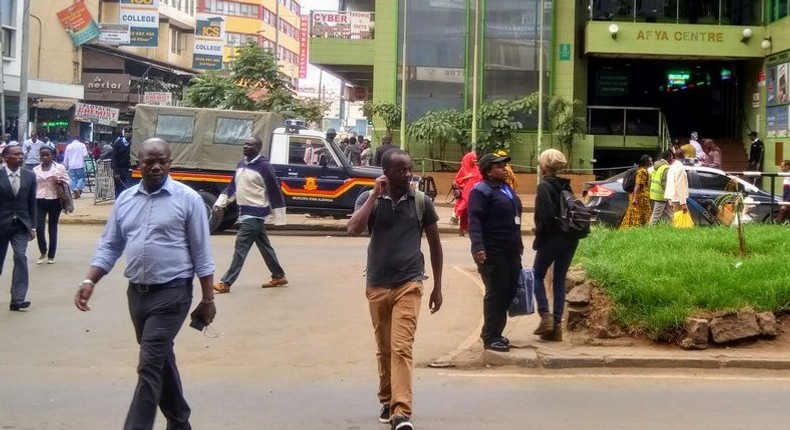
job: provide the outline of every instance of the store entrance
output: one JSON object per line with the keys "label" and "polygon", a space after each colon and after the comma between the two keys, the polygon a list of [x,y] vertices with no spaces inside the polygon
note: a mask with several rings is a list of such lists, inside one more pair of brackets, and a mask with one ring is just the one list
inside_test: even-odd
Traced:
{"label": "store entrance", "polygon": [[692,131],[697,131],[700,137],[709,137],[715,139],[738,139],[740,135],[740,120],[738,114],[741,103],[737,84],[742,68],[741,63],[732,61],[696,61],[592,58],[590,62],[588,105],[593,106],[647,107],[659,108],[666,119],[672,138],[687,139]]}

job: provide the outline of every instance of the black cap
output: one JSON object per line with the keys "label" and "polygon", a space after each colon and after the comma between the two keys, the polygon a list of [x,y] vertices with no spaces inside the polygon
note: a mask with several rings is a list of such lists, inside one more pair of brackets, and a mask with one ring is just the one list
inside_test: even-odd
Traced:
{"label": "black cap", "polygon": [[756,136],[759,134],[755,131],[753,131],[749,133],[749,136]]}
{"label": "black cap", "polygon": [[500,163],[506,163],[512,160],[508,157],[499,156],[492,154],[485,154],[479,159],[478,163],[481,173],[485,173],[493,164]]}
{"label": "black cap", "polygon": [[331,128],[327,130],[326,133],[328,135],[333,134],[331,135],[335,135],[337,134],[335,129],[333,128]]}

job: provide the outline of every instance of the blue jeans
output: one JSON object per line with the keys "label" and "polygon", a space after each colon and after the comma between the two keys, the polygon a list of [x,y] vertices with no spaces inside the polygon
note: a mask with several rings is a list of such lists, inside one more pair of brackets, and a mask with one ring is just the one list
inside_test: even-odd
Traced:
{"label": "blue jeans", "polygon": [[81,192],[84,187],[85,180],[86,174],[85,168],[79,168],[77,169],[69,169],[68,172],[70,179],[70,186],[73,191],[77,191],[77,190]]}
{"label": "blue jeans", "polygon": [[560,325],[563,317],[566,292],[566,276],[579,242],[579,239],[572,239],[561,236],[556,236],[547,241],[537,250],[533,266],[535,281],[535,294],[539,314],[549,314],[549,308],[545,285],[545,277],[549,267],[554,263],[553,278],[553,316],[555,325]]}
{"label": "blue jeans", "polygon": [[236,237],[233,256],[230,268],[220,280],[228,285],[232,285],[238,277],[241,271],[242,266],[253,243],[256,244],[273,278],[280,278],[285,276],[285,272],[278,261],[277,257],[267,235],[265,225],[263,220],[258,218],[248,218],[243,220]]}

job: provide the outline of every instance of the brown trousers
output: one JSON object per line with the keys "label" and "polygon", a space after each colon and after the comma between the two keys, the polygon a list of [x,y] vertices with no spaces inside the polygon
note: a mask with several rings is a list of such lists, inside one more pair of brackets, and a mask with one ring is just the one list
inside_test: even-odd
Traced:
{"label": "brown trousers", "polygon": [[377,357],[379,373],[379,389],[378,396],[381,404],[389,404],[391,408],[391,416],[401,416],[410,417],[412,412],[412,368],[413,364],[412,353],[423,288],[422,281],[409,281],[395,288],[368,286],[366,291],[377,347]]}

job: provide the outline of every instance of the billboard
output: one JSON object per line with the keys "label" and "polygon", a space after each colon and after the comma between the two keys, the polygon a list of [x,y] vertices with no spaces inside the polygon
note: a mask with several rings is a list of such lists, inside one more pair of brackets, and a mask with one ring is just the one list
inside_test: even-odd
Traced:
{"label": "billboard", "polygon": [[222,68],[223,51],[225,44],[224,17],[219,16],[199,13],[196,18],[195,34],[194,41],[193,62],[192,66],[194,69],[209,70],[218,70]]}
{"label": "billboard", "polygon": [[308,50],[309,38],[308,39],[309,25],[309,15],[300,15],[300,29],[299,40],[300,44],[299,49],[299,79],[305,79],[307,76]]}
{"label": "billboard", "polygon": [[119,109],[109,107],[77,102],[75,108],[74,120],[82,122],[88,122],[101,124],[103,125],[116,126],[118,121]]}
{"label": "billboard", "polygon": [[78,1],[57,13],[57,17],[69,35],[75,47],[78,47],[94,39],[99,36],[99,28],[82,1]]}
{"label": "billboard", "polygon": [[159,20],[159,0],[120,0],[120,12],[119,23],[129,25],[130,29],[130,37],[129,46],[154,47],[158,46]]}

